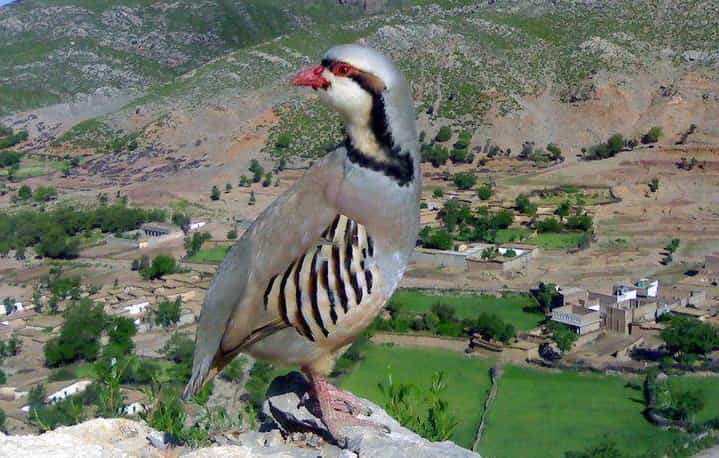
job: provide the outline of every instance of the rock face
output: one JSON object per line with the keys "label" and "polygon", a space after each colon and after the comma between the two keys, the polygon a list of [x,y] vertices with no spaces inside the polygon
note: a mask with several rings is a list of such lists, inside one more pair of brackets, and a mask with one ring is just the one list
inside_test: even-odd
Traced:
{"label": "rock face", "polygon": [[[358,427],[345,428],[346,439],[345,450],[363,456],[430,458],[431,457],[478,457],[478,455],[449,441],[432,443],[403,427],[379,407],[363,398],[362,401],[372,412],[368,419],[389,429],[390,433],[385,433],[377,429]],[[323,438],[328,438],[329,434],[323,423],[304,404],[303,399],[309,388],[307,381],[298,372],[293,372],[288,375],[276,378],[269,387],[264,408],[264,413],[274,418],[285,433],[311,433]]]}
{"label": "rock face", "polygon": [[302,375],[295,372],[274,380],[268,391],[269,400],[265,403],[265,412],[279,424],[283,434],[271,422],[263,427],[264,432],[250,431],[215,439],[216,445],[198,449],[182,448],[168,449],[161,432],[149,428],[145,423],[124,419],[95,419],[70,427],[64,427],[36,436],[7,436],[0,433],[0,456],[19,456],[33,458],[153,457],[184,456],[194,458],[240,458],[263,457],[298,458],[350,458],[359,456],[376,457],[446,457],[451,458],[479,456],[450,442],[430,442],[402,427],[379,407],[365,400],[361,400],[373,411],[369,419],[390,429],[389,434],[368,428],[346,428],[347,442],[345,449],[331,444],[323,423],[306,408],[302,400],[309,387]]}

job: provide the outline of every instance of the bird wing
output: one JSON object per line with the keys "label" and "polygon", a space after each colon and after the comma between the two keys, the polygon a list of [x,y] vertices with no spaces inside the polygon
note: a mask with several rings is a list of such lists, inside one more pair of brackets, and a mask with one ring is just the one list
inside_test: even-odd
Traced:
{"label": "bird wing", "polygon": [[345,148],[339,148],[316,163],[297,183],[265,209],[246,232],[230,249],[220,265],[205,297],[197,329],[192,374],[183,394],[185,398],[195,394],[207,379],[217,374],[237,353],[241,348],[287,326],[275,308],[263,307],[263,298],[267,285],[273,277],[317,244],[323,233],[338,214],[333,201],[344,175]]}

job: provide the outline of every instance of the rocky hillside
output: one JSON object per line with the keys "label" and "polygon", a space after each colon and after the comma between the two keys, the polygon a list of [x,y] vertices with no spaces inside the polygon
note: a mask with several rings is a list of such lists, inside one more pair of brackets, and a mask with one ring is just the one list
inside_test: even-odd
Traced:
{"label": "rocky hillside", "polygon": [[[317,60],[327,48],[336,43],[359,41],[391,54],[411,81],[422,129],[430,139],[444,123],[473,135],[471,147],[482,147],[490,141],[518,153],[524,141],[556,142],[573,157],[581,148],[601,142],[614,131],[635,138],[654,125],[662,125],[669,140],[697,124],[697,138],[715,138],[719,84],[716,71],[719,59],[719,1],[672,2],[651,0],[543,1],[396,0],[392,1],[190,2],[158,3],[131,1],[91,2],[64,0],[65,6],[29,0],[0,10],[0,36],[11,44],[0,51],[11,58],[0,59],[0,107],[8,114],[1,122],[30,132],[31,140],[22,149],[53,154],[81,154],[87,158],[75,172],[107,185],[134,186],[189,172],[205,192],[209,182],[234,182],[253,157],[274,165],[283,157],[292,165],[303,165],[336,143],[341,135],[337,118],[325,110],[313,96],[287,87],[292,73]],[[60,101],[64,102],[30,111],[17,110]],[[63,55],[79,46],[83,49],[71,57]],[[56,7],[54,17],[43,16]]]}
{"label": "rocky hillside", "polygon": [[111,1],[63,0],[23,0],[0,9],[0,40],[3,44],[0,56],[0,114],[65,101],[76,96],[141,88],[171,79],[231,50],[262,42],[299,29],[309,30],[319,21],[331,21],[349,18],[365,10],[360,7],[343,6],[332,0],[297,1],[237,0],[183,0],[171,2],[136,0]]}

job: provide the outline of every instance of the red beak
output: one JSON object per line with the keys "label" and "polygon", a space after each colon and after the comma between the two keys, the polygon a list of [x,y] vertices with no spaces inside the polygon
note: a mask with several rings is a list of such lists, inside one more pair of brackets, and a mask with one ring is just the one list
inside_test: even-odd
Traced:
{"label": "red beak", "polygon": [[325,69],[322,65],[317,65],[317,66],[305,69],[300,72],[291,80],[290,85],[295,86],[308,86],[316,89],[320,88],[325,89],[330,85],[329,81],[322,76],[322,74]]}

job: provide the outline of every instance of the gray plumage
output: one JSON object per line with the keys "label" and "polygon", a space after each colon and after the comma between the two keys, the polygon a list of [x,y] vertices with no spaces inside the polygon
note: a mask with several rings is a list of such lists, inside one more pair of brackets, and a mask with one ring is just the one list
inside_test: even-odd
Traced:
{"label": "gray plumage", "polygon": [[[327,87],[318,91],[322,101],[338,111],[344,120],[349,140],[316,163],[299,181],[267,208],[228,253],[219,267],[206,295],[198,326],[192,374],[184,393],[185,397],[195,394],[205,381],[216,374],[240,352],[283,364],[297,364],[320,373],[329,373],[335,359],[374,318],[396,288],[406,268],[418,233],[420,182],[418,146],[414,110],[407,85],[403,77],[386,57],[371,49],[355,45],[333,47],[324,57],[330,68],[318,70]],[[351,78],[335,74],[337,61],[353,67]]]}

